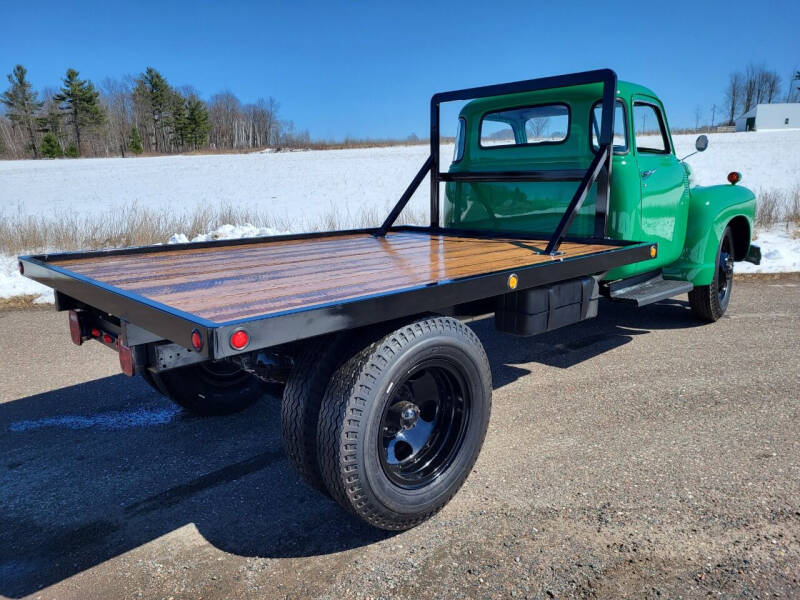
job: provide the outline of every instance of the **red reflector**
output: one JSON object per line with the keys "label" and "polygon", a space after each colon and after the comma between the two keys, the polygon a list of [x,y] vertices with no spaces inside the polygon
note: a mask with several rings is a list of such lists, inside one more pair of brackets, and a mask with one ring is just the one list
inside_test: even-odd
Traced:
{"label": "red reflector", "polygon": [[249,341],[249,335],[246,331],[242,330],[238,330],[233,333],[230,338],[230,343],[233,348],[237,350],[242,350],[248,345]]}
{"label": "red reflector", "polygon": [[135,375],[135,366],[134,355],[132,349],[119,343],[119,359],[122,372],[126,375],[132,377]]}
{"label": "red reflector", "polygon": [[100,337],[101,333],[101,331],[97,328],[92,328],[90,331],[92,337],[96,338]]}
{"label": "red reflector", "polygon": [[114,339],[110,334],[106,333],[105,332],[102,336],[103,343],[104,342],[108,344],[113,343]]}
{"label": "red reflector", "polygon": [[198,351],[202,349],[203,345],[203,338],[198,330],[193,330],[191,336],[191,342],[193,347]]}
{"label": "red reflector", "polygon": [[69,325],[72,342],[77,345],[81,345],[83,341],[82,330],[79,316],[77,312],[71,310],[68,314]]}
{"label": "red reflector", "polygon": [[730,172],[727,177],[728,182],[734,185],[740,181],[742,177],[740,173],[738,172]]}

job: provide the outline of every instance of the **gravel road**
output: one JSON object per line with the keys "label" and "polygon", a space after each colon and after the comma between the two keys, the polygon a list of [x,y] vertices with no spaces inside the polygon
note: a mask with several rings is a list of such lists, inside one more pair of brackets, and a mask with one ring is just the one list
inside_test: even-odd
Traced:
{"label": "gravel road", "polygon": [[97,344],[71,345],[65,315],[36,309],[0,313],[0,596],[48,598],[439,598],[800,597],[800,278],[791,276],[762,282],[737,281],[728,315],[715,325],[698,325],[681,298],[636,311],[603,303],[599,319],[529,340],[494,334],[488,322],[474,324],[491,357],[495,390],[492,420],[483,453],[463,489],[437,517],[413,530],[395,535],[370,529],[297,481],[279,444],[278,399],[268,398],[243,414],[211,419],[188,417],[137,380],[120,376],[115,355]]}

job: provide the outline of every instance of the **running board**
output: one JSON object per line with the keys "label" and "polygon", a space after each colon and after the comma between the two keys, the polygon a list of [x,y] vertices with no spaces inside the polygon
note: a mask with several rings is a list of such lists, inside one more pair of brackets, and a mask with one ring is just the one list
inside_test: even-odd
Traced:
{"label": "running board", "polygon": [[665,280],[660,273],[654,274],[650,273],[646,278],[638,277],[609,284],[606,290],[608,296],[613,300],[632,303],[639,307],[647,305],[691,291],[694,287],[692,283],[684,281]]}

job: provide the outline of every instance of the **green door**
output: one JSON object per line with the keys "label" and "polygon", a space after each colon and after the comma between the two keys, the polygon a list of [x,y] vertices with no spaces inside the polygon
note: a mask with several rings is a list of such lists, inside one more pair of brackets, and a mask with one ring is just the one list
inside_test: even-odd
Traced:
{"label": "green door", "polygon": [[689,202],[687,174],[683,166],[675,155],[662,106],[654,97],[634,97],[633,112],[634,143],[641,188],[641,228],[645,242],[658,242],[658,256],[656,260],[642,263],[639,272],[662,267],[677,260],[682,251],[685,240]]}

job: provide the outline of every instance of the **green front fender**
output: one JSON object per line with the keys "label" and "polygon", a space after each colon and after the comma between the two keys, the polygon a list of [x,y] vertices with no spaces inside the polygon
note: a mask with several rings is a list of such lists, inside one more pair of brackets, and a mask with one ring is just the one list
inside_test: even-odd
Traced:
{"label": "green front fender", "polygon": [[716,265],[716,257],[720,241],[726,227],[730,224],[733,230],[736,260],[743,260],[749,248],[752,233],[756,207],[755,197],[752,191],[745,187],[730,185],[716,185],[707,187],[693,187],[691,192],[686,239],[683,251],[678,260],[662,270],[666,278],[690,281],[695,285],[708,285],[712,282]]}

